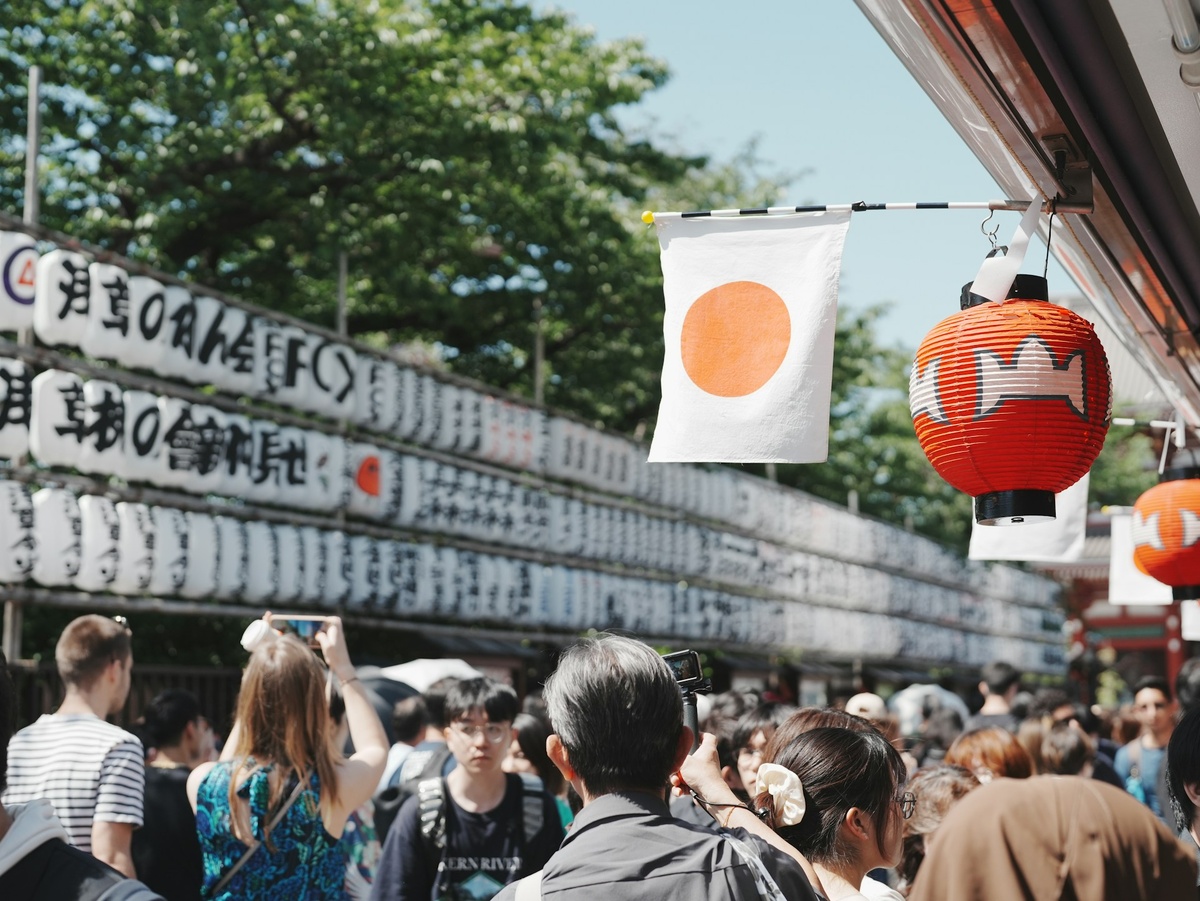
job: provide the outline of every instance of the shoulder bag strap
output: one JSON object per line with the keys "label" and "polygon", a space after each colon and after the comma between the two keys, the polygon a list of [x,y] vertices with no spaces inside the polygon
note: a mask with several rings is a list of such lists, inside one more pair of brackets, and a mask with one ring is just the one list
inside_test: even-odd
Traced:
{"label": "shoulder bag strap", "polygon": [[[256,852],[262,844],[261,840],[255,839],[239,859],[230,866],[212,890],[212,896],[216,897]],[[283,805],[269,823],[266,832],[272,831],[279,823],[307,786],[308,779],[306,774],[305,778],[299,780],[296,787]]]}

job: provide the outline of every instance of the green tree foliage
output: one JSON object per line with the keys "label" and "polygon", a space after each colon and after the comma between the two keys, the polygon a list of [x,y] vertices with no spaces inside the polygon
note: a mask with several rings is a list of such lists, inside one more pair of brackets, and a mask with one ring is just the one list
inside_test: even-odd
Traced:
{"label": "green tree foliage", "polygon": [[184,3],[122,0],[9,0],[0,34],[0,207],[20,209],[27,66],[44,67],[44,223],[260,304],[332,325],[338,253],[349,253],[351,333],[384,344],[415,338],[439,343],[454,370],[530,394],[535,301],[540,302],[550,374],[546,398],[618,427],[631,426],[652,407],[643,388],[656,380],[658,261],[638,218],[648,187],[680,180],[703,161],[674,155],[621,131],[613,112],[664,82],[667,70],[636,41],[601,42],[559,13],[538,13],[512,0],[347,0]]}

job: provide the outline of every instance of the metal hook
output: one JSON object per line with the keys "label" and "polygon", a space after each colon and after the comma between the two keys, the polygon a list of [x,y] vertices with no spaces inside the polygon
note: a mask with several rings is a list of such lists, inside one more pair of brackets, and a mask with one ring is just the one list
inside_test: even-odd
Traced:
{"label": "metal hook", "polygon": [[1000,222],[996,223],[992,230],[987,230],[986,225],[993,217],[995,211],[989,209],[988,216],[981,222],[980,229],[981,233],[988,239],[991,245],[993,254],[998,251],[998,244],[997,237],[1000,227]]}

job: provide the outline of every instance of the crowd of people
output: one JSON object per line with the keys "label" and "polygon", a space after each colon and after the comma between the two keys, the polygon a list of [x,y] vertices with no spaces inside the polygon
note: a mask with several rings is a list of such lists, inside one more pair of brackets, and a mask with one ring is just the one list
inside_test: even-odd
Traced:
{"label": "crowd of people", "polygon": [[88,615],[69,623],[55,649],[66,696],[57,710],[13,733],[18,712],[6,664],[0,670],[0,899],[365,899],[391,901],[692,898],[960,901],[1196,898],[1200,831],[1200,659],[1189,661],[1173,684],[1150,677],[1133,686],[1132,716],[1099,717],[1058,688],[1022,693],[1020,672],[1000,661],[984,668],[978,713],[942,690],[921,692],[915,715],[864,691],[833,707],[800,707],[788,691],[731,691],[698,699],[699,741],[684,724],[684,697],[662,657],[642,642],[609,634],[582,640],[564,651],[543,689],[521,699],[510,686],[486,677],[443,679],[395,705],[387,731],[353,665],[339,618],[327,617],[313,647],[293,635],[273,633],[250,653],[230,731],[219,737],[190,692],[172,689],[154,697],[130,731],[106,721],[125,706],[133,663],[132,633],[122,619]]}

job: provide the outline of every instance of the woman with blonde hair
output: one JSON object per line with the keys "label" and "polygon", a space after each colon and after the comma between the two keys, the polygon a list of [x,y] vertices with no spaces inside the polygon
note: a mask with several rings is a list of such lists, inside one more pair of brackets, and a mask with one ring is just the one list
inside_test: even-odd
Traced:
{"label": "woman with blonde hair", "polygon": [[285,898],[289,901],[343,897],[346,860],[339,840],[350,814],[371,797],[385,764],[388,747],[385,732],[350,662],[340,618],[327,617],[316,639],[328,667],[341,684],[350,732],[356,751],[347,759],[334,746],[326,690],[326,671],[311,648],[292,635],[277,635],[255,648],[243,676],[235,723],[218,763],[200,765],[188,778],[188,792],[196,817],[204,865],[202,896],[211,900]]}

